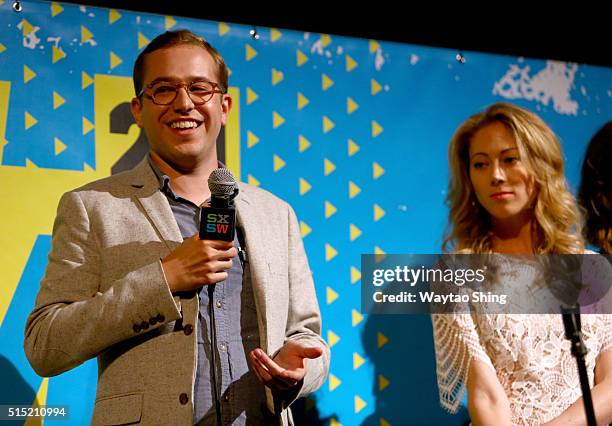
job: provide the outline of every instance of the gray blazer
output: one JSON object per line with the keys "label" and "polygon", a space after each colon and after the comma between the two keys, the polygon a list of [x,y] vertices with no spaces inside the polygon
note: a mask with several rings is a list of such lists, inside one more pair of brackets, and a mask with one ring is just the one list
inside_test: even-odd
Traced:
{"label": "gray blazer", "polygon": [[[34,370],[41,376],[54,376],[77,366],[95,356],[98,360],[98,385],[92,424],[107,425],[131,423],[188,425],[192,423],[194,384],[196,369],[196,335],[190,331],[198,319],[199,302],[196,292],[172,296],[166,283],[160,261],[183,241],[166,197],[159,191],[159,184],[146,159],[132,170],[97,181],[65,194],[60,201],[54,227],[49,263],[25,331],[25,352]],[[240,183],[240,192],[236,200],[238,220],[243,227],[247,246],[262,349],[271,355],[288,340],[298,340],[323,349],[323,357],[308,361],[307,372],[301,388],[287,399],[303,396],[317,390],[326,379],[330,357],[329,347],[321,337],[321,319],[313,282],[294,212],[289,205],[266,191]],[[266,388],[269,409],[274,410],[272,393]],[[291,414],[283,409],[282,422],[287,425]]]}

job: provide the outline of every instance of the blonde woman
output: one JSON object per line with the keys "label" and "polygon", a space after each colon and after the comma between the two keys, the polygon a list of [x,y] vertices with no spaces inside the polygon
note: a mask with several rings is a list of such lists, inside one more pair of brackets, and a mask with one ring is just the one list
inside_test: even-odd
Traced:
{"label": "blonde woman", "polygon": [[[450,208],[449,225],[443,248],[445,252],[519,254],[580,254],[585,252],[580,233],[580,216],[575,202],[566,185],[560,144],[551,129],[535,114],[512,104],[498,103],[466,120],[455,133],[449,146],[450,178],[448,202]],[[455,314],[432,316],[436,354],[438,381],[441,404],[451,412],[457,411],[466,389],[468,406],[473,425],[586,425],[577,368],[564,334],[561,315],[533,315]],[[612,318],[608,315],[582,315],[582,329],[588,352],[586,360],[598,424],[612,422]],[[506,277],[512,285],[525,285],[521,275],[528,267],[520,265]]]}

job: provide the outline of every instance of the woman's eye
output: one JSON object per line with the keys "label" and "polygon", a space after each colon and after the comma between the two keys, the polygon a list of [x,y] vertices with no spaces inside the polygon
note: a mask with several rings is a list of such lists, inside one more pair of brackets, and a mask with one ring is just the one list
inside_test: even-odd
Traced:
{"label": "woman's eye", "polygon": [[504,160],[505,163],[508,164],[514,164],[520,159],[517,157],[506,157]]}
{"label": "woman's eye", "polygon": [[485,164],[484,162],[475,162],[477,163],[473,163],[473,168],[478,169],[484,168]]}

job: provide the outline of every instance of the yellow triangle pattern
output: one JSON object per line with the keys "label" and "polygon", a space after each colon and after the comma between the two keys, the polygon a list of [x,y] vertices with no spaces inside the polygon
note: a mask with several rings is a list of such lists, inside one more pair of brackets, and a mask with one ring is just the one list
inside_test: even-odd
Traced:
{"label": "yellow triangle pattern", "polygon": [[140,32],[139,31],[137,37],[138,49],[142,49],[150,43],[150,40]]}
{"label": "yellow triangle pattern", "polygon": [[329,376],[329,390],[332,391],[333,391],[342,383],[340,379],[338,379],[335,375],[331,374]]}
{"label": "yellow triangle pattern", "polygon": [[37,124],[38,120],[29,113],[26,111],[24,115],[25,117],[25,129],[27,130],[36,124]]}
{"label": "yellow triangle pattern", "polygon": [[323,116],[322,123],[323,121],[323,131],[324,133],[328,133],[329,131],[335,127],[335,123],[326,116]]}
{"label": "yellow triangle pattern", "polygon": [[336,418],[332,417],[330,420],[330,426],[342,426],[342,425]]}
{"label": "yellow triangle pattern", "polygon": [[339,295],[334,289],[328,286],[326,289],[326,301],[329,306],[331,304],[338,299]]}
{"label": "yellow triangle pattern", "polygon": [[385,173],[385,171],[377,162],[373,162],[373,179],[378,179],[379,177]]}
{"label": "yellow triangle pattern", "polygon": [[357,67],[358,64],[350,55],[346,54],[345,59],[346,67],[346,71],[349,72],[350,72]]}
{"label": "yellow triangle pattern", "polygon": [[274,68],[272,68],[272,84],[273,86],[276,85],[284,79],[284,73],[281,71],[279,71]]}
{"label": "yellow triangle pattern", "polygon": [[52,49],[52,63],[55,63],[62,59],[66,57],[66,53],[60,48],[53,46]]}
{"label": "yellow triangle pattern", "polygon": [[109,24],[111,25],[121,18],[122,15],[116,10],[114,9],[110,9],[109,14]]}
{"label": "yellow triangle pattern", "polygon": [[247,131],[247,147],[250,148],[258,143],[260,140],[257,136],[250,131]]}
{"label": "yellow triangle pattern", "polygon": [[323,48],[327,47],[331,42],[332,41],[331,37],[327,34],[321,34],[320,40]]}
{"label": "yellow triangle pattern", "polygon": [[384,418],[380,418],[379,425],[380,426],[391,426],[391,424],[385,419]]}
{"label": "yellow triangle pattern", "polygon": [[273,159],[273,168],[274,172],[277,172],[283,168],[286,164],[284,160],[280,157],[278,155],[274,154]]}
{"label": "yellow triangle pattern", "polygon": [[356,326],[363,321],[363,315],[359,312],[357,310],[353,309],[352,312],[352,326],[354,327]]}
{"label": "yellow triangle pattern", "polygon": [[336,166],[331,161],[326,158],[324,158],[324,175],[327,176],[332,173],[336,170]]}
{"label": "yellow triangle pattern", "polygon": [[0,44],[0,53],[2,53],[8,49],[1,43]]}
{"label": "yellow triangle pattern", "polygon": [[380,47],[379,43],[375,40],[370,40],[369,43],[369,51],[371,54],[377,51]]}
{"label": "yellow triangle pattern", "polygon": [[375,260],[377,263],[383,261],[386,256],[386,252],[385,252],[377,246],[375,246],[374,249],[375,256]]}
{"label": "yellow triangle pattern", "polygon": [[379,375],[378,377],[379,391],[382,391],[389,386],[390,382],[387,378],[382,375]]}
{"label": "yellow triangle pattern", "polygon": [[351,97],[347,97],[347,112],[348,114],[352,114],[353,112],[359,108],[359,106]]}
{"label": "yellow triangle pattern", "polygon": [[385,211],[377,204],[374,204],[373,208],[374,214],[373,212],[373,217],[375,222],[379,220],[385,215]]}
{"label": "yellow triangle pattern", "polygon": [[275,129],[282,125],[285,121],[285,120],[281,115],[274,111],[273,112],[273,128]]}
{"label": "yellow triangle pattern", "polygon": [[27,20],[23,19],[21,22],[22,26],[22,34],[24,37],[34,30],[34,28]]}
{"label": "yellow triangle pattern", "polygon": [[353,241],[360,237],[362,235],[362,231],[354,225],[352,224],[351,223],[349,227],[350,229],[350,241]]}
{"label": "yellow triangle pattern", "polygon": [[384,129],[383,128],[379,123],[374,120],[373,119],[371,123],[372,131],[372,137],[376,137],[381,133],[382,133]]}
{"label": "yellow triangle pattern", "polygon": [[35,72],[26,65],[24,65],[23,68],[23,78],[24,84],[28,83],[30,81],[34,78],[36,77],[37,73]]}
{"label": "yellow triangle pattern", "polygon": [[353,369],[355,370],[357,369],[365,363],[365,359],[358,354],[359,353],[354,352],[353,355]]}
{"label": "yellow triangle pattern", "polygon": [[304,195],[305,194],[311,189],[311,185],[304,179],[300,177],[299,180],[299,191],[300,195]]}
{"label": "yellow triangle pattern", "polygon": [[351,284],[354,284],[361,279],[361,274],[359,270],[353,266],[351,266],[350,270],[351,280]]}
{"label": "yellow triangle pattern", "polygon": [[305,97],[302,93],[298,92],[297,95],[297,106],[298,110],[300,110],[310,103],[309,99]]}
{"label": "yellow triangle pattern", "polygon": [[53,92],[53,109],[57,109],[58,108],[65,103],[65,99],[58,93],[54,91]]}
{"label": "yellow triangle pattern", "polygon": [[175,26],[177,22],[176,21],[172,16],[165,16],[165,27],[166,31]]}
{"label": "yellow triangle pattern", "polygon": [[328,201],[325,201],[325,218],[327,219],[329,218],[337,212],[337,208],[332,204]]}
{"label": "yellow triangle pattern", "polygon": [[249,105],[256,101],[259,97],[259,95],[249,87],[248,86],[246,90],[247,96],[246,104]]}
{"label": "yellow triangle pattern", "polygon": [[270,38],[271,42],[275,42],[281,38],[282,34],[279,30],[275,28],[271,28],[270,33]]}
{"label": "yellow triangle pattern", "polygon": [[371,79],[371,95],[373,96],[377,94],[382,90],[382,86],[374,79]]}
{"label": "yellow triangle pattern", "polygon": [[227,34],[230,30],[230,26],[228,25],[224,22],[219,22],[218,27],[218,32],[219,36],[223,36]]}
{"label": "yellow triangle pattern", "polygon": [[93,37],[93,35],[89,29],[82,25],[81,25],[80,31],[81,29],[81,43],[84,43],[92,39]]}
{"label": "yellow triangle pattern", "polygon": [[89,133],[94,127],[93,123],[90,122],[87,118],[83,117],[82,118],[82,134],[85,135]]}
{"label": "yellow triangle pattern", "polygon": [[305,63],[310,59],[300,50],[298,48],[296,51],[296,62],[298,67],[302,66]]}
{"label": "yellow triangle pattern", "polygon": [[52,2],[51,5],[51,16],[54,17],[61,13],[64,9],[60,4],[56,2]]}
{"label": "yellow triangle pattern", "polygon": [[326,261],[329,261],[333,259],[337,254],[338,253],[337,250],[327,243],[325,245],[325,255]]}
{"label": "yellow triangle pattern", "polygon": [[93,81],[92,77],[87,74],[86,72],[82,71],[81,75],[82,79],[82,86],[81,84],[82,89],[84,89],[91,85],[93,82]]}
{"label": "yellow triangle pattern", "polygon": [[330,347],[330,348],[337,344],[340,340],[340,337],[331,330],[328,330],[327,335],[327,340]]}
{"label": "yellow triangle pattern", "polygon": [[89,165],[88,163],[84,162],[83,165],[83,171],[87,173],[93,173],[95,172],[94,168]]}
{"label": "yellow triangle pattern", "polygon": [[38,169],[39,167],[28,158],[26,158],[25,161],[26,165],[26,169]]}
{"label": "yellow triangle pattern", "polygon": [[304,136],[300,135],[299,136],[298,138],[299,152],[303,152],[311,146],[311,144]]}
{"label": "yellow triangle pattern", "polygon": [[335,84],[334,83],[333,80],[323,73],[322,76],[322,90],[325,91]]}
{"label": "yellow triangle pattern", "polygon": [[377,334],[377,346],[379,349],[381,348],[387,344],[389,340],[388,339],[383,333],[379,332]]}
{"label": "yellow triangle pattern", "polygon": [[247,177],[247,182],[249,185],[258,186],[256,187],[260,186],[260,180],[259,182],[256,178],[249,174]]}
{"label": "yellow triangle pattern", "polygon": [[357,196],[361,191],[361,190],[356,184],[351,181],[349,181],[349,186],[348,184],[349,189],[348,190],[349,194],[349,198],[351,199]]}
{"label": "yellow triangle pattern", "polygon": [[348,153],[349,157],[353,156],[356,152],[357,153],[360,149],[359,145],[355,143],[352,139],[349,139],[348,142]]}
{"label": "yellow triangle pattern", "polygon": [[54,138],[54,151],[56,156],[58,155],[66,149],[68,147],[58,138]]}
{"label": "yellow triangle pattern", "polygon": [[311,233],[312,229],[304,222],[300,221],[300,229],[302,238],[304,238]]}
{"label": "yellow triangle pattern", "polygon": [[354,412],[357,413],[358,413],[367,405],[365,401],[357,395],[355,395],[354,398]]}
{"label": "yellow triangle pattern", "polygon": [[254,49],[247,43],[245,46],[245,57],[246,61],[248,61],[252,60],[256,55],[257,57],[257,51]]}
{"label": "yellow triangle pattern", "polygon": [[111,51],[109,55],[110,61],[110,68],[113,69],[119,65],[123,62],[121,58],[113,52]]}

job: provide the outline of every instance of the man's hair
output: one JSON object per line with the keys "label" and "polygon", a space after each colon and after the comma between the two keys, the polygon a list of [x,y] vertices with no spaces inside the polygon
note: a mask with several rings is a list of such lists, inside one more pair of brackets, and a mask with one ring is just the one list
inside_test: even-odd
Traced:
{"label": "man's hair", "polygon": [[211,55],[217,66],[217,74],[218,82],[224,92],[228,89],[229,70],[222,57],[219,53],[209,42],[186,29],[172,31],[168,31],[154,38],[138,56],[135,62],[133,72],[133,79],[135,92],[138,97],[143,87],[144,63],[146,55],[158,50],[179,45],[190,45],[200,47],[204,49]]}

